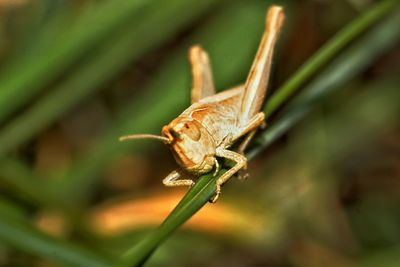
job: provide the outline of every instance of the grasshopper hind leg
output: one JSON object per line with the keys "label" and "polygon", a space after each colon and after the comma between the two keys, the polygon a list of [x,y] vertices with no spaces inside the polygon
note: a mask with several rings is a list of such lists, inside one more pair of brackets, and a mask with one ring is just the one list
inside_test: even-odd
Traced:
{"label": "grasshopper hind leg", "polygon": [[193,180],[189,179],[178,179],[181,178],[181,175],[177,170],[173,171],[165,178],[162,181],[165,186],[170,187],[185,186],[189,186],[189,187],[193,186],[195,182]]}
{"label": "grasshopper hind leg", "polygon": [[192,68],[192,80],[193,86],[192,84],[191,102],[195,103],[201,100],[202,98],[216,94],[215,93],[215,89],[212,74],[211,66],[209,58],[207,53],[200,46],[196,45],[190,48],[189,53],[189,58]]}

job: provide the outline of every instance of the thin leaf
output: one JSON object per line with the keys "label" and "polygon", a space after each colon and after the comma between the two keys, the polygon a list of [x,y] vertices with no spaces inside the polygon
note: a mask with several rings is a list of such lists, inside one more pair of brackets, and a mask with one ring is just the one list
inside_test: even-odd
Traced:
{"label": "thin leaf", "polygon": [[[0,77],[0,123],[4,121],[10,114],[28,102],[32,97],[38,93],[50,82],[60,75],[63,71],[96,46],[98,42],[111,35],[115,30],[126,22],[131,16],[136,15],[145,6],[149,4],[149,1],[137,0],[117,0],[115,1],[103,1],[85,12],[80,18],[75,20],[73,25],[64,25],[63,33],[52,39],[52,43],[45,47],[40,47],[24,60],[19,60],[4,69],[7,71]],[[81,25],[91,25],[91,27],[84,27]]]}
{"label": "thin leaf", "polygon": [[42,256],[70,266],[93,267],[104,267],[111,266],[111,261],[95,254],[90,251],[69,243],[57,239],[35,229],[22,220],[12,219],[8,216],[4,216],[3,211],[0,210],[0,239],[3,243],[12,247],[30,254]]}
{"label": "thin leaf", "polygon": [[202,176],[180,202],[158,229],[154,231],[147,236],[138,244],[124,254],[117,266],[121,267],[130,266],[141,266],[151,255],[156,248],[182,224],[186,221],[203,206],[206,204],[215,191],[216,187],[215,186],[217,177],[223,173],[221,172],[215,178],[210,174]]}
{"label": "thin leaf", "polygon": [[0,176],[1,184],[5,186],[15,192],[19,195],[27,199],[32,202],[42,205],[55,204],[55,198],[52,197],[52,193],[49,191],[47,187],[40,183],[41,179],[35,175],[34,175],[32,171],[24,164],[14,159],[9,158],[0,160]]}

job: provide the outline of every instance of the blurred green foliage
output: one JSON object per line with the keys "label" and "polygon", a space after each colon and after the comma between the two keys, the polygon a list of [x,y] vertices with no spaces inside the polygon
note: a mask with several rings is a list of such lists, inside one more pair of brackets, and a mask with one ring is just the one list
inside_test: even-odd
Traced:
{"label": "blurred green foliage", "polygon": [[[146,262],[148,266],[323,266],[397,266],[400,245],[399,190],[400,186],[399,71],[400,10],[398,1],[294,1],[228,0],[185,1],[133,0],[37,1],[22,0],[18,1],[0,1],[0,249],[0,266],[137,266]],[[217,88],[222,90],[243,82],[253,59],[264,24],[265,11],[273,3],[285,5],[287,20],[274,61],[274,70],[265,109],[268,113],[268,128],[260,134],[249,151],[251,180],[240,184],[233,182],[225,186],[220,201],[211,207],[219,214],[206,213],[193,229],[171,234],[202,208],[214,192],[215,177],[208,175],[201,177],[156,231],[152,220],[141,220],[151,206],[153,215],[166,208],[156,205],[158,198],[164,199],[164,192],[174,190],[161,188],[160,181],[175,165],[167,150],[146,141],[119,144],[118,135],[144,132],[155,133],[189,104],[190,67],[187,61],[187,49],[198,42],[210,53]],[[118,232],[102,233],[97,229],[108,225],[107,217],[95,217],[103,209],[114,215],[109,220],[141,222]],[[131,200],[134,212],[113,213]],[[166,216],[157,216],[159,223]]]}

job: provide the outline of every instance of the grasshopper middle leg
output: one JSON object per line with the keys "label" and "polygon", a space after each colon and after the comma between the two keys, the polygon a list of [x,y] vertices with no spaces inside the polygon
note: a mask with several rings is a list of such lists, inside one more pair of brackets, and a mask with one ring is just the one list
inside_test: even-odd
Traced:
{"label": "grasshopper middle leg", "polygon": [[[214,197],[210,200],[213,204],[218,198],[221,190],[222,183],[223,185],[229,178],[238,173],[239,175],[239,179],[242,180],[246,179],[248,176],[247,174],[239,173],[240,170],[246,170],[247,166],[247,158],[243,155],[245,149],[255,134],[257,130],[257,128],[265,123],[265,115],[263,112],[259,112],[245,125],[238,134],[230,137],[226,139],[222,145],[222,148],[218,150],[216,155],[227,159],[236,162],[236,165],[229,170],[220,177],[217,181],[217,188]],[[247,135],[243,141],[240,145],[237,152],[232,151],[226,149],[229,145],[244,135]]]}
{"label": "grasshopper middle leg", "polygon": [[[245,136],[244,140],[241,142],[237,150],[238,153],[242,155],[244,155],[245,150],[257,131],[257,129],[255,129],[253,130]],[[237,175],[238,179],[242,181],[247,179],[249,176],[248,172],[246,167],[243,167],[242,169],[238,171]]]}
{"label": "grasshopper middle leg", "polygon": [[253,118],[246,128],[251,129],[250,131],[239,146],[237,152],[238,150],[238,153],[244,154],[244,152],[247,147],[252,139],[256,133],[259,127],[263,129],[266,127],[265,118],[265,114],[262,112],[260,112],[254,117]]}
{"label": "grasshopper middle leg", "polygon": [[218,198],[221,191],[221,186],[235,174],[241,169],[246,167],[247,163],[247,161],[246,157],[236,152],[224,149],[217,149],[216,154],[218,157],[222,157],[232,161],[236,163],[233,167],[226,172],[220,177],[218,179],[216,183],[216,191],[214,197],[210,200],[212,203],[216,202]]}
{"label": "grasshopper middle leg", "polygon": [[183,179],[179,180],[179,179],[181,176],[181,175],[177,170],[173,171],[165,178],[162,181],[164,185],[169,187],[184,186],[188,186],[190,187],[194,185],[194,181],[189,179]]}

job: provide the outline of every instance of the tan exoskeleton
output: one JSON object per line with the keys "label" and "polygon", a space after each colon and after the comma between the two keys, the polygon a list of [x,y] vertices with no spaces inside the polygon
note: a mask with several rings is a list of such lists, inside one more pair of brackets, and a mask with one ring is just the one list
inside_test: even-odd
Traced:
{"label": "tan exoskeleton", "polygon": [[[162,128],[162,136],[144,134],[124,136],[120,140],[144,138],[151,138],[158,139],[169,145],[179,165],[185,170],[195,175],[199,175],[210,172],[214,169],[216,174],[219,168],[217,157],[228,159],[236,164],[217,179],[216,186],[216,194],[210,201],[215,202],[218,198],[223,184],[240,170],[246,168],[247,160],[243,153],[246,147],[260,125],[264,123],[265,116],[261,109],[267,88],[274,47],[284,20],[283,8],[273,5],[268,11],[266,19],[266,27],[256,56],[245,84],[216,94],[213,81],[208,55],[200,46],[193,46],[189,52],[189,57],[192,68],[193,83],[191,99],[192,105],[170,123]],[[190,179],[181,179],[181,171],[175,170],[168,175],[162,182],[167,186],[192,186],[195,182]],[[236,152],[228,149],[242,137],[245,137]]]}

